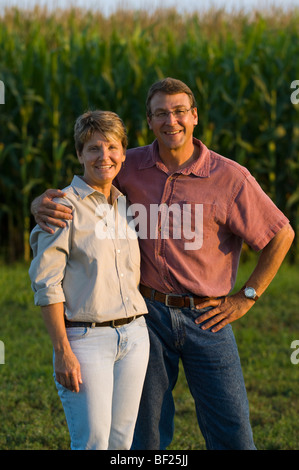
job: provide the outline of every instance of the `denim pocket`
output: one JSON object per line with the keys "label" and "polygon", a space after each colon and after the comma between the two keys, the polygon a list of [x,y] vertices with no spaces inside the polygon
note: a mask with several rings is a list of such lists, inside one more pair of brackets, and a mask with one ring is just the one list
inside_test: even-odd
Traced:
{"label": "denim pocket", "polygon": [[70,327],[66,329],[67,333],[68,340],[71,341],[75,341],[84,338],[89,335],[90,329],[89,327]]}

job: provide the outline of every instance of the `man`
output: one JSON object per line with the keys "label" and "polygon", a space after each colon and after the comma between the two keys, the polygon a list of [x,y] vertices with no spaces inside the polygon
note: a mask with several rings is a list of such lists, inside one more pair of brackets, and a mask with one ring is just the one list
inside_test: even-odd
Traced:
{"label": "man", "polygon": [[[200,141],[193,137],[193,130],[199,120],[193,92],[181,81],[168,78],[155,83],[149,90],[147,101],[147,121],[157,139],[149,146],[128,150],[125,166],[117,177],[117,186],[129,199],[138,221],[141,256],[141,282],[140,289],[146,300],[149,312],[147,316],[151,345],[150,359],[133,444],[134,449],[165,449],[171,442],[173,435],[174,407],[172,393],[177,379],[179,358],[182,362],[190,390],[195,401],[198,422],[208,449],[255,449],[249,418],[248,402],[238,352],[230,324],[247,313],[271,282],[289,249],[294,237],[294,233],[287,219],[266,195],[248,171],[236,163],[211,151]],[[51,203],[52,197],[62,195],[60,191],[49,190],[32,203],[32,211],[41,227],[50,231],[46,223],[64,224],[52,218],[70,218],[63,206]],[[234,285],[243,240],[261,254],[255,269],[242,289],[234,295],[229,295]]]}

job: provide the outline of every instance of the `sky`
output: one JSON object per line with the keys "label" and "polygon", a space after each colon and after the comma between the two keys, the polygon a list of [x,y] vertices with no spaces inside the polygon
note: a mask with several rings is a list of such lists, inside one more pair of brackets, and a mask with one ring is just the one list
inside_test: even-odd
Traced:
{"label": "sky", "polygon": [[17,6],[21,8],[29,8],[36,4],[42,6],[46,6],[50,9],[68,7],[72,4],[75,6],[93,8],[102,10],[105,15],[109,15],[115,11],[120,7],[127,9],[142,9],[150,12],[155,10],[160,7],[175,7],[179,13],[190,13],[196,11],[208,10],[212,6],[219,8],[223,8],[228,11],[237,11],[241,9],[246,12],[254,10],[268,9],[274,6],[286,9],[294,6],[299,8],[299,0],[184,0],[186,1],[178,0],[149,0],[59,0],[0,0],[0,12],[4,6]]}

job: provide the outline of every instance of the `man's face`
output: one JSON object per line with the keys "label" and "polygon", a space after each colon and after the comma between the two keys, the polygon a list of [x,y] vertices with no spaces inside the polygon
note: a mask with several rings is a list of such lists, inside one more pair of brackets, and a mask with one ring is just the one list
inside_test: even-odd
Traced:
{"label": "man's face", "polygon": [[[160,92],[157,92],[153,97],[150,104],[152,116],[148,118],[148,123],[150,128],[154,133],[159,143],[160,150],[166,149],[171,150],[182,150],[192,143],[194,126],[198,123],[197,108],[190,109],[191,107],[190,100],[187,94],[182,93],[171,95]],[[175,111],[175,114],[169,114],[170,111]]]}

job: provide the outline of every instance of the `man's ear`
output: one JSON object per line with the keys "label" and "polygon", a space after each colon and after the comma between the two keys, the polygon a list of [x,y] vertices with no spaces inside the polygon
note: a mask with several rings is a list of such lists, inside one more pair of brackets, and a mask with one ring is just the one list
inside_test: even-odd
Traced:
{"label": "man's ear", "polygon": [[192,109],[192,113],[194,117],[194,125],[195,127],[198,123],[198,112],[196,107]]}
{"label": "man's ear", "polygon": [[147,119],[148,125],[150,130],[152,130],[151,119],[147,114]]}

